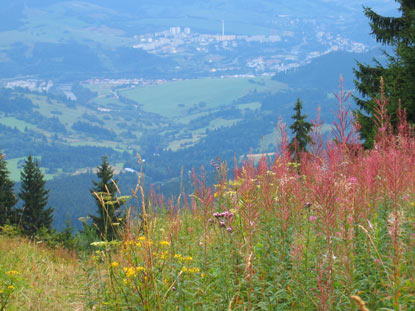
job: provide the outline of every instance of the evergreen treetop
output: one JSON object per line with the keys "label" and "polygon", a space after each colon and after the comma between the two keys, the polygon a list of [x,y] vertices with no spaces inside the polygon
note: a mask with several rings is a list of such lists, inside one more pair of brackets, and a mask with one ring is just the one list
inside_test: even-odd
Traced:
{"label": "evergreen treetop", "polygon": [[369,19],[372,32],[378,42],[393,47],[393,55],[386,54],[388,59],[386,67],[376,60],[373,66],[358,63],[358,68],[354,70],[356,78],[355,84],[363,98],[354,97],[358,106],[361,110],[357,112],[358,120],[361,127],[360,134],[361,138],[365,140],[365,146],[371,148],[373,144],[376,131],[374,120],[375,109],[376,105],[374,99],[380,98],[381,76],[384,82],[384,95],[388,100],[387,111],[391,119],[392,125],[396,125],[397,119],[397,112],[400,106],[407,110],[407,118],[410,123],[415,123],[415,92],[412,91],[415,84],[415,1],[411,0],[396,0],[400,5],[399,11],[401,12],[401,17],[385,17],[378,14],[371,9],[366,7],[364,9],[365,14]]}
{"label": "evergreen treetop", "polygon": [[98,234],[102,239],[111,240],[116,239],[118,229],[121,222],[121,206],[125,203],[128,198],[126,197],[116,197],[117,188],[116,184],[118,179],[113,180],[114,172],[108,161],[108,159],[105,155],[102,159],[101,165],[97,167],[97,176],[100,181],[93,181],[93,188],[90,190],[96,202],[97,208],[97,215],[89,215],[92,219],[92,224]]}
{"label": "evergreen treetop", "polygon": [[49,196],[49,190],[45,189],[45,182],[44,177],[40,169],[39,162],[30,155],[25,161],[21,174],[21,189],[18,197],[23,201],[23,206],[21,210],[19,210],[20,224],[24,233],[30,236],[32,236],[37,233],[40,229],[45,228],[50,231],[53,219],[53,208],[46,208]]}
{"label": "evergreen treetop", "polygon": [[15,221],[14,217],[15,213],[13,208],[17,202],[17,199],[13,191],[14,186],[14,182],[9,178],[9,172],[7,168],[7,164],[4,159],[5,155],[0,153],[0,226],[4,225],[8,221],[13,223]]}
{"label": "evergreen treetop", "polygon": [[297,157],[298,154],[306,151],[307,145],[310,141],[309,132],[312,126],[312,124],[306,121],[307,115],[302,114],[302,103],[300,99],[298,99],[294,108],[295,114],[291,117],[294,121],[290,128],[294,136],[291,141],[289,145],[290,151]]}

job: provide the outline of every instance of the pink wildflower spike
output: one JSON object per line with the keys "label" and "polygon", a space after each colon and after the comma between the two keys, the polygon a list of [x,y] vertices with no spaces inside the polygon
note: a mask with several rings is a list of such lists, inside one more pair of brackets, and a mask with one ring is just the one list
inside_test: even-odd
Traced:
{"label": "pink wildflower spike", "polygon": [[357,178],[353,176],[351,177],[349,177],[348,181],[350,184],[357,185],[358,183]]}
{"label": "pink wildflower spike", "polygon": [[232,233],[233,229],[230,227],[228,227],[227,230],[227,232]]}
{"label": "pink wildflower spike", "polygon": [[309,219],[310,222],[312,222],[316,220],[317,220],[317,216],[310,216]]}

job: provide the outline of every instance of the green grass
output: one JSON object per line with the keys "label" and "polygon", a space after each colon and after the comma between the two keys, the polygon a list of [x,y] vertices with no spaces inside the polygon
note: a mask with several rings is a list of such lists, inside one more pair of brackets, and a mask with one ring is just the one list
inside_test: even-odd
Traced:
{"label": "green grass", "polygon": [[31,241],[18,237],[9,237],[5,235],[0,235],[0,291],[4,291],[8,289],[12,289],[5,310],[15,311],[20,310],[84,310],[83,306],[81,284],[81,268],[76,257],[72,254],[66,251],[60,249],[54,250],[49,249],[42,244]]}
{"label": "green grass", "polygon": [[23,132],[27,127],[27,129],[31,129],[35,127],[36,126],[32,124],[15,118],[13,117],[0,117],[0,123],[6,126],[14,128],[15,126],[19,131]]}
{"label": "green grass", "polygon": [[[191,80],[175,81],[159,85],[144,86],[128,89],[121,91],[121,95],[140,103],[145,111],[161,114],[166,117],[180,117],[186,114],[188,109],[202,102],[206,103],[208,108],[218,108],[222,106],[230,105],[235,100],[254,90],[275,92],[284,90],[288,86],[268,78],[256,78],[252,79],[248,78],[205,78]],[[261,82],[261,84],[251,83],[250,80]]]}

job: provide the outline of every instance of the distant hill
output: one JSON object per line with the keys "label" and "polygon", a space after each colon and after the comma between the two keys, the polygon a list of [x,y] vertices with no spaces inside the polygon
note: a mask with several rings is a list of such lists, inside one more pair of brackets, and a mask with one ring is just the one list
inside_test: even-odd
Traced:
{"label": "distant hill", "polygon": [[374,57],[382,62],[385,58],[379,49],[375,49],[365,53],[333,52],[323,56],[313,59],[310,64],[284,72],[277,73],[272,79],[289,84],[294,85],[299,88],[309,88],[331,90],[337,90],[339,85],[339,78],[342,74],[344,81],[344,87],[347,89],[354,89],[354,78],[353,68],[357,68],[357,61],[364,63],[371,63]]}
{"label": "distant hill", "polygon": [[[336,0],[328,0],[286,2],[265,0],[250,1],[233,0],[195,1],[173,0],[142,1],[130,0],[119,1],[105,0],[74,1],[68,0],[40,0],[36,1],[17,0],[4,3],[0,12],[0,78],[12,78],[16,76],[59,78],[76,80],[99,76],[133,75],[148,77],[184,74],[178,68],[173,56],[157,57],[144,51],[130,49],[137,42],[133,35],[165,30],[172,26],[190,27],[194,32],[217,34],[221,32],[222,20],[226,21],[226,33],[233,34],[261,35],[280,34],[291,30],[295,36],[300,36],[302,31],[302,22],[319,23],[322,29],[328,29],[334,33],[341,33],[353,40],[369,41],[369,26],[363,14],[360,1],[356,0],[347,2]],[[380,3],[372,0],[365,3],[387,12],[392,12],[395,6],[392,0],[384,1]],[[187,65],[193,73],[196,68]],[[293,20],[283,21],[288,16]]]}

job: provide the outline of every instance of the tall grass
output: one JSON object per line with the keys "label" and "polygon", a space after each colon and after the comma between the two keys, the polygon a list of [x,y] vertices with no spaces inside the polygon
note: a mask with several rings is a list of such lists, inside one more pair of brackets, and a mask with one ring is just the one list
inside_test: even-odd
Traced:
{"label": "tall grass", "polygon": [[62,249],[51,249],[39,241],[32,241],[17,235],[9,234],[15,232],[8,226],[2,228],[0,236],[0,310],[43,310],[84,310],[83,286],[84,282],[83,272],[76,256],[72,253]]}
{"label": "tall grass", "polygon": [[309,152],[301,155],[299,162],[293,162],[289,152],[285,127],[281,123],[282,143],[272,163],[264,158],[256,166],[251,162],[245,162],[241,167],[235,166],[233,179],[228,179],[228,169],[225,163],[214,164],[219,182],[212,188],[205,184],[203,176],[194,176],[195,193],[188,197],[182,195],[176,200],[165,200],[154,193],[145,199],[140,183],[133,194],[142,210],[142,217],[129,217],[128,224],[119,241],[95,243],[94,263],[89,276],[96,286],[89,305],[100,310],[415,310],[415,169],[415,140],[413,130],[405,121],[405,114],[401,111],[397,130],[393,131],[385,112],[386,99],[382,98],[378,101],[377,119],[378,135],[374,150],[363,150],[358,142],[345,100],[348,96],[342,89],[338,95],[339,105],[338,120],[334,128],[335,141],[324,143],[320,133],[321,122],[318,118],[313,122],[312,141]]}

